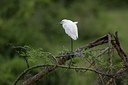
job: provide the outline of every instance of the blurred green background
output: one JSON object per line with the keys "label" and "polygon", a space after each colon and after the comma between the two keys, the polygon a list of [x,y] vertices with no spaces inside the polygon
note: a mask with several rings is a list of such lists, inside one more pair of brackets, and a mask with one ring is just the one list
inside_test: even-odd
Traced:
{"label": "blurred green background", "polygon": [[[128,31],[128,0],[0,0],[0,85],[11,85],[12,83],[18,75],[20,73],[26,68],[26,65],[23,59],[22,59],[12,51],[11,45],[22,46],[26,45],[36,49],[37,48],[41,48],[45,51],[48,51],[56,55],[56,54],[64,49],[69,49],[70,47],[70,38],[65,34],[64,30],[60,24],[59,22],[64,18],[73,20],[74,21],[78,21],[79,39],[76,41],[74,41],[75,45],[74,48],[78,48],[78,47],[88,43],[88,42],[97,38],[109,32],[113,33],[116,31],[120,32],[119,33],[119,37],[123,46],[125,50],[128,50],[128,41],[127,37]],[[89,72],[85,74],[86,73],[77,73],[73,71],[69,71],[61,69],[59,69],[54,72],[50,74],[40,81],[37,85],[91,85],[95,85],[96,78],[95,78],[94,74]]]}

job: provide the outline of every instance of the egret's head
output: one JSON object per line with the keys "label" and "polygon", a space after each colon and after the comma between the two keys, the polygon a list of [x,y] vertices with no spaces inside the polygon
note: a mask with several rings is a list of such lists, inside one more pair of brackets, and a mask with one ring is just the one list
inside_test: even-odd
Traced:
{"label": "egret's head", "polygon": [[64,19],[59,23],[61,24],[65,23],[67,20],[68,19]]}

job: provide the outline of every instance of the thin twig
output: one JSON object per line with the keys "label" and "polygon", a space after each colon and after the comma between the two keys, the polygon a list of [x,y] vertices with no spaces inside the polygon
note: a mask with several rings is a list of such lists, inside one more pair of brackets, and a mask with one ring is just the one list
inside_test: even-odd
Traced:
{"label": "thin twig", "polygon": [[[104,54],[104,53],[108,51],[109,47],[107,47],[99,53],[96,57],[97,58]],[[88,67],[89,69],[92,65],[93,67],[93,65],[95,62],[96,61],[92,61]]]}
{"label": "thin twig", "polygon": [[102,84],[103,85],[105,85],[104,80],[101,74],[99,74],[99,78]]}
{"label": "thin twig", "polygon": [[109,68],[110,72],[109,70],[110,74],[112,74],[112,64],[113,66],[112,59],[112,51],[111,53],[112,49],[111,50],[112,46],[112,43],[111,45],[112,37],[109,33],[108,35],[108,44],[109,48],[108,52],[109,58],[109,64],[110,70]]}
{"label": "thin twig", "polygon": [[92,69],[83,67],[72,67],[72,66],[69,68],[68,66],[62,65],[58,65],[56,66],[62,68],[66,68],[77,70],[75,69],[81,70],[90,71],[94,72],[98,74],[104,75],[109,77],[113,77],[113,75],[112,74],[108,74],[101,72],[97,70]]}

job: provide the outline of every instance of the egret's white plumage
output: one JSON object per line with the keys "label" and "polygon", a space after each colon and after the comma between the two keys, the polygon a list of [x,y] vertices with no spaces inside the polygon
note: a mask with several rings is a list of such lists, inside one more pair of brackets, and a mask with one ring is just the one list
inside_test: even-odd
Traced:
{"label": "egret's white plumage", "polygon": [[76,40],[78,37],[78,29],[76,24],[79,22],[74,22],[70,20],[64,19],[61,21],[61,23],[65,31],[65,33],[69,36],[74,40]]}

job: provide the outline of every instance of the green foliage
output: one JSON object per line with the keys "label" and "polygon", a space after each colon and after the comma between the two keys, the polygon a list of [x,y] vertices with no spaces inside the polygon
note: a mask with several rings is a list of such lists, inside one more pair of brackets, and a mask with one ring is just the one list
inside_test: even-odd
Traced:
{"label": "green foliage", "polygon": [[114,8],[115,9],[120,8],[124,7],[122,8],[127,7],[128,1],[126,0],[121,1],[123,0],[99,0],[100,2],[108,8],[110,9]]}
{"label": "green foliage", "polygon": [[1,78],[0,76],[0,84],[3,85],[12,85],[12,83],[17,76],[18,74],[19,76],[20,72],[24,70],[26,66],[25,66],[24,62],[25,63],[21,58],[16,57],[15,59],[10,59],[12,60],[6,59],[6,62],[1,64],[0,65],[1,69],[0,67],[1,70],[0,71]]}
{"label": "green foliage", "polygon": [[32,63],[39,64],[52,64],[51,60],[52,61],[51,59],[50,61],[50,57],[52,57],[51,53],[47,52],[44,52],[43,49],[39,48],[40,49],[36,49],[30,48],[29,51],[28,50],[26,54],[28,57],[28,61]]}

